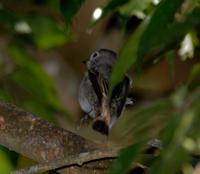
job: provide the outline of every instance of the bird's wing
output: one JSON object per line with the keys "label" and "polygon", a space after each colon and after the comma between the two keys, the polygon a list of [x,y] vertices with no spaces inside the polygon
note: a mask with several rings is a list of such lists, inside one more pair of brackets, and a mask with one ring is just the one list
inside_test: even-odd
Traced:
{"label": "bird's wing", "polygon": [[128,92],[130,87],[130,81],[128,77],[126,75],[123,80],[115,86],[112,92],[111,98],[110,99],[110,103],[109,101],[111,109],[114,113],[111,115],[118,117],[120,116],[122,112],[125,105],[126,105],[126,101],[128,96]]}
{"label": "bird's wing", "polygon": [[95,92],[101,104],[101,102],[103,97],[106,96],[107,96],[108,92],[108,81],[104,78],[103,77],[99,72],[95,71],[88,70],[88,72],[89,78],[91,82]]}

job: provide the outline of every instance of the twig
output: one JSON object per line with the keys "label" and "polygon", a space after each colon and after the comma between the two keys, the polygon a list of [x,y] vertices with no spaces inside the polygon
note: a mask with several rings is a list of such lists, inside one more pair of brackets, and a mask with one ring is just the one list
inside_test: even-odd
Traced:
{"label": "twig", "polygon": [[115,149],[97,150],[89,152],[81,153],[77,155],[75,155],[69,156],[60,160],[52,161],[42,164],[40,164],[26,168],[15,171],[14,171],[10,174],[33,174],[45,172],[51,170],[60,168],[66,166],[64,167],[75,165],[79,165],[79,166],[83,165],[83,163],[89,162],[94,160],[98,160],[106,158],[116,158],[119,150],[118,148],[113,148]]}

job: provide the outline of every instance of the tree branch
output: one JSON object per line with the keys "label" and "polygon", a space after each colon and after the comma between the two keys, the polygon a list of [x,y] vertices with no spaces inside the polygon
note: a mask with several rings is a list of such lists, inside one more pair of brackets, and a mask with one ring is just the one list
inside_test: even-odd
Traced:
{"label": "tree branch", "polygon": [[83,163],[89,162],[93,160],[97,160],[107,158],[113,158],[117,157],[118,148],[114,149],[98,150],[97,150],[89,152],[81,153],[77,155],[67,156],[69,157],[59,160],[53,161],[47,162],[49,163],[40,164],[26,168],[10,173],[13,174],[33,174],[40,173],[55,169],[60,168],[66,166],[64,167],[75,165],[82,166]]}
{"label": "tree branch", "polygon": [[[28,168],[17,171],[12,174],[21,174],[26,173],[28,174],[41,172],[49,170],[65,167],[58,171],[63,174],[70,173],[76,173],[87,174],[94,173],[99,174],[104,173],[109,166],[111,161],[111,158],[115,158],[117,156],[117,152],[119,148],[113,146],[111,150],[103,144],[97,144],[93,142],[64,129],[56,127],[56,126],[29,113],[24,111],[13,105],[0,102],[0,143],[6,147],[34,160],[42,164]],[[148,146],[153,147],[160,149],[159,143],[152,143]],[[83,162],[85,164],[82,166]]]}
{"label": "tree branch", "polygon": [[[95,143],[64,129],[56,127],[56,126],[29,113],[24,111],[13,105],[0,102],[0,144],[6,147],[34,160],[40,163],[45,163],[51,161],[59,160],[64,158],[68,159],[68,156],[76,156],[80,154],[80,153],[89,152],[96,150],[102,150],[106,146],[99,144]],[[101,163],[94,163],[95,166],[99,166]],[[102,166],[106,166],[107,161],[106,163]],[[67,173],[66,171],[62,173]]]}

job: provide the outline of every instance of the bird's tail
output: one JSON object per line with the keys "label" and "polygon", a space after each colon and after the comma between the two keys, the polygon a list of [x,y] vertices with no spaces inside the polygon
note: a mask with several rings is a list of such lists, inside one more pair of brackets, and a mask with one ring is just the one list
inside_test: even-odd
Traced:
{"label": "bird's tail", "polygon": [[110,124],[111,120],[110,110],[108,105],[108,101],[107,101],[106,97],[103,97],[102,101],[101,110],[101,114],[97,117],[96,118],[93,123],[93,129],[105,135],[108,135],[109,131]]}

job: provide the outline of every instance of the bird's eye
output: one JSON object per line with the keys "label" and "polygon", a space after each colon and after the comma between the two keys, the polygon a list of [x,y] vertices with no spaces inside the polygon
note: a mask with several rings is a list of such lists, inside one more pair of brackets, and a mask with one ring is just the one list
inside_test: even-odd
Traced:
{"label": "bird's eye", "polygon": [[91,56],[91,58],[95,58],[95,57],[99,56],[99,52],[94,52]]}

